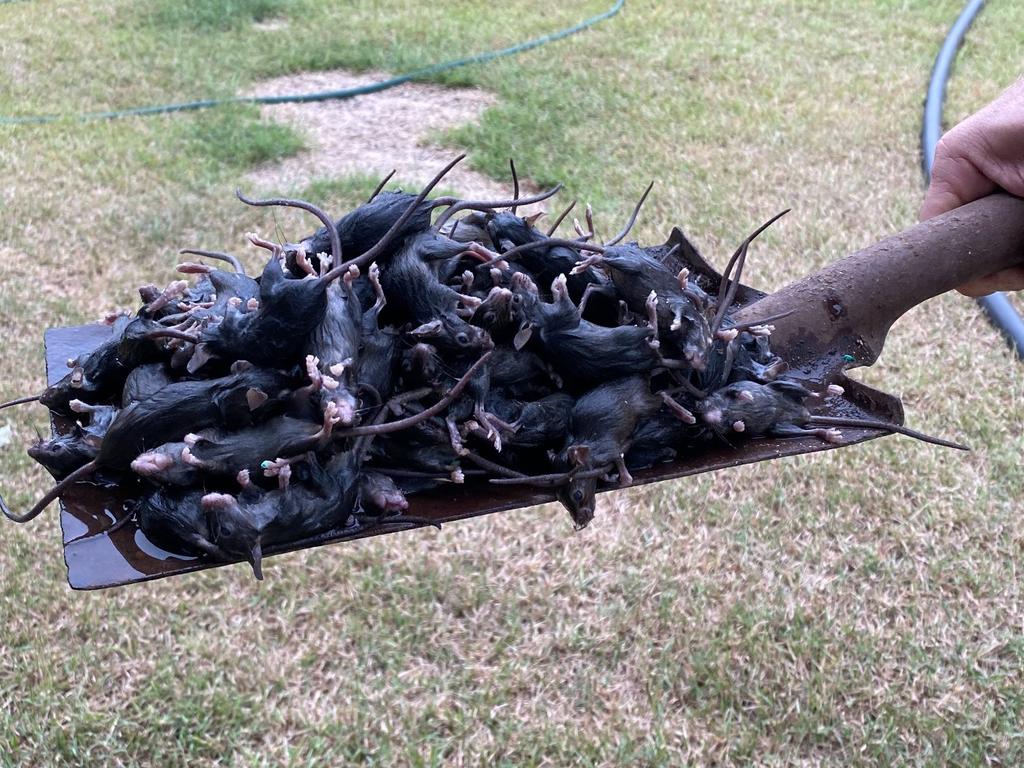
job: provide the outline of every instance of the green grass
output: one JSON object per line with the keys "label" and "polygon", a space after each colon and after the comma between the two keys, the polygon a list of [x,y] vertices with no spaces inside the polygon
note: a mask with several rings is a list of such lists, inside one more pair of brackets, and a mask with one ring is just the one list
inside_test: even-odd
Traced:
{"label": "green grass", "polygon": [[296,10],[297,3],[292,0],[206,0],[151,0],[140,4],[145,9],[140,18],[142,25],[164,26],[172,28],[185,28],[199,32],[234,30],[247,24],[285,17]]}
{"label": "green grass", "polygon": [[[563,512],[550,507],[274,558],[261,585],[240,566],[107,592],[74,594],[66,587],[55,511],[24,527],[5,525],[0,554],[0,765],[836,765],[1019,765],[1024,758],[1020,556],[1024,387],[1019,369],[970,302],[949,295],[912,312],[894,328],[878,366],[861,373],[865,381],[902,396],[912,425],[971,443],[968,457],[893,438],[838,452],[808,456],[604,496],[592,528],[574,536]],[[658,181],[636,232],[643,241],[660,241],[678,223],[718,265],[754,225],[785,206],[795,211],[756,243],[747,282],[769,290],[912,223],[922,194],[918,166],[919,109],[934,54],[961,3],[917,1],[653,3],[630,0],[621,16],[589,32],[521,57],[444,75],[442,83],[485,86],[501,99],[476,125],[457,127],[444,140],[470,151],[473,167],[504,179],[507,158],[542,186],[556,180],[595,205],[600,226],[613,231],[649,179]],[[242,108],[153,118],[0,129],[0,398],[41,389],[41,329],[87,321],[134,302],[137,284],[170,279],[180,246],[243,250],[243,233],[253,229],[303,235],[308,219],[244,208],[232,196],[249,168],[299,151],[303,138]],[[609,5],[603,0],[561,4],[376,2],[38,0],[0,6],[0,114],[69,113],[239,93],[267,76],[340,66],[398,71],[506,44],[574,22]],[[985,103],[1018,74],[1024,8],[992,2],[972,30],[950,89],[949,116],[955,120]],[[4,498],[22,509],[49,483],[19,450],[46,421],[39,408],[0,411],[16,442],[0,449]],[[369,175],[294,189],[337,212],[365,197],[376,181]]]}
{"label": "green grass", "polygon": [[194,162],[196,157],[217,163],[232,171],[245,171],[256,165],[282,159],[297,153],[304,148],[304,142],[292,129],[279,124],[260,121],[257,108],[251,106],[225,107],[203,114],[198,120],[190,122],[183,140],[189,161]]}

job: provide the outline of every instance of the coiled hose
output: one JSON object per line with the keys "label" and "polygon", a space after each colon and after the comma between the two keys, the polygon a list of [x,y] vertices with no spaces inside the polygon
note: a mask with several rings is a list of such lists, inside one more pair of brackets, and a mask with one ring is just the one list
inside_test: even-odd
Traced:
{"label": "coiled hose", "polygon": [[[185,102],[87,113],[75,116],[70,119],[83,120],[113,119],[134,116],[143,116],[199,110],[231,104],[276,104],[294,102],[303,103],[346,99],[382,91],[412,81],[473,64],[483,63],[518,54],[565,38],[582,31],[618,14],[626,0],[617,0],[609,9],[569,27],[501,49],[484,52],[424,67],[378,82],[350,88],[309,93],[274,96],[240,96],[215,99],[204,99]],[[28,116],[0,116],[0,125],[46,124],[69,118],[59,115],[32,115]]]}

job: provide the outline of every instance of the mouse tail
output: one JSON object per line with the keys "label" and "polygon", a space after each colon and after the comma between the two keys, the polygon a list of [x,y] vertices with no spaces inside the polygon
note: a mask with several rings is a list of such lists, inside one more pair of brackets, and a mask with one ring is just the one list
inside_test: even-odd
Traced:
{"label": "mouse tail", "polygon": [[807,423],[831,426],[843,426],[855,428],[878,429],[900,434],[934,445],[965,451],[971,451],[970,447],[962,444],[929,435],[906,427],[883,421],[837,417],[811,416]]}
{"label": "mouse tail", "polygon": [[168,338],[182,340],[194,344],[199,343],[199,336],[186,333],[169,328],[165,329],[150,331],[145,334],[145,338],[153,340],[161,338]]}
{"label": "mouse tail", "polygon": [[723,273],[715,308],[715,314],[711,326],[712,337],[719,330],[727,312],[734,300],[737,292],[749,247],[755,239],[776,221],[788,213],[792,209],[786,209],[771,218],[759,227],[744,240],[729,261]]}
{"label": "mouse tail", "polygon": [[331,248],[332,264],[337,265],[341,263],[342,252],[340,238],[335,223],[326,212],[314,204],[306,201],[287,198],[275,198],[260,200],[248,198],[240,190],[236,188],[236,197],[242,202],[250,206],[261,207],[279,206],[296,208],[307,211],[317,217],[324,225],[330,238]]}
{"label": "mouse tail", "polygon": [[603,244],[607,247],[612,246],[618,243],[626,237],[635,224],[641,209],[645,202],[654,185],[654,181],[651,181],[634,208],[632,214],[622,230],[611,239]]}
{"label": "mouse tail", "polygon": [[385,250],[399,233],[433,189],[455,166],[465,158],[466,154],[461,154],[446,166],[426,185],[399,218],[374,246],[364,253],[348,262],[336,264],[330,271],[321,278],[324,282],[330,282],[345,273],[351,265],[363,266],[376,260]]}
{"label": "mouse tail", "polygon": [[[474,363],[451,389],[435,404],[409,417],[395,421],[352,428],[335,432],[335,436],[343,438],[349,437],[374,436],[407,429],[442,412],[458,398],[477,372],[492,355],[494,351],[489,351],[484,354]],[[361,444],[361,450],[365,452],[366,446]],[[388,409],[384,409],[381,413],[386,413]]]}
{"label": "mouse tail", "polygon": [[[514,159],[510,158],[509,163],[513,189],[512,194],[512,200],[518,200],[520,193],[520,188],[517,170],[515,166]],[[509,206],[509,212],[515,216],[517,212],[517,203],[514,203]]]}
{"label": "mouse tail", "polygon": [[525,478],[529,476],[504,466],[495,462],[492,462],[470,450],[466,449],[465,459],[490,472],[506,478]]}
{"label": "mouse tail", "polygon": [[465,210],[493,211],[498,208],[514,208],[520,205],[534,204],[550,198],[557,194],[564,186],[559,182],[551,189],[538,194],[522,198],[518,198],[498,200],[462,200],[450,205],[438,218],[434,225],[439,231],[449,219],[456,213]]}
{"label": "mouse tail", "polygon": [[41,395],[35,395],[15,399],[0,404],[0,410],[17,405],[31,402],[35,402],[40,400]]}
{"label": "mouse tail", "polygon": [[199,249],[186,248],[179,250],[179,254],[188,255],[194,255],[202,257],[210,258],[226,262],[232,266],[236,274],[246,275],[245,270],[239,259],[231,254],[223,252]]}
{"label": "mouse tail", "polygon": [[568,484],[571,480],[578,479],[602,478],[614,469],[614,465],[609,464],[599,468],[581,471],[529,476],[493,478],[488,480],[491,484],[500,485],[523,485],[548,488],[562,486]]}
{"label": "mouse tail", "polygon": [[378,196],[385,186],[397,172],[397,169],[392,169],[379,183],[369,197],[366,202],[368,204],[374,200]]}
{"label": "mouse tail", "polygon": [[578,201],[574,199],[569,205],[555,220],[553,224],[549,228],[545,234],[549,237],[553,236],[566,217],[575,207]]}
{"label": "mouse tail", "polygon": [[94,459],[70,474],[51,488],[28,512],[22,515],[14,515],[0,495],[0,511],[6,517],[14,522],[25,523],[37,517],[46,507],[60,496],[68,487],[93,474],[97,466],[97,460]]}

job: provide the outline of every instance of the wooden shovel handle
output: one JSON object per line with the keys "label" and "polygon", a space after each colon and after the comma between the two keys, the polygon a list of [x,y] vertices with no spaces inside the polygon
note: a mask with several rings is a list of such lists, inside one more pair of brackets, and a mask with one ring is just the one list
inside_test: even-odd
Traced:
{"label": "wooden shovel handle", "polygon": [[747,306],[737,313],[737,323],[790,311],[790,315],[775,322],[772,348],[797,371],[826,378],[840,369],[870,365],[877,360],[891,325],[910,308],[974,279],[989,275],[1004,268],[1024,263],[1024,199],[996,193],[919,224],[834,263]]}

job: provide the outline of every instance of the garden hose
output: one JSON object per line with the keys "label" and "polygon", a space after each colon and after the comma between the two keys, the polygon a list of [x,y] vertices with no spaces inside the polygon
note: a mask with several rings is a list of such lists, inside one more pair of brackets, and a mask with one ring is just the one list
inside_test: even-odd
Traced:
{"label": "garden hose", "polygon": [[616,15],[624,6],[626,0],[617,0],[609,9],[569,27],[500,49],[484,52],[446,61],[408,72],[382,81],[355,87],[302,94],[292,94],[276,96],[239,96],[215,99],[203,99],[186,102],[86,113],[71,117],[56,115],[0,116],[0,125],[47,124],[67,119],[84,120],[112,119],[135,116],[143,116],[199,110],[231,104],[261,104],[304,103],[346,99],[386,90],[411,81],[428,77],[469,65],[483,63],[515,55],[565,38],[582,31]]}

